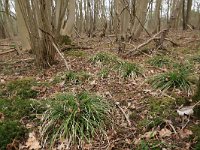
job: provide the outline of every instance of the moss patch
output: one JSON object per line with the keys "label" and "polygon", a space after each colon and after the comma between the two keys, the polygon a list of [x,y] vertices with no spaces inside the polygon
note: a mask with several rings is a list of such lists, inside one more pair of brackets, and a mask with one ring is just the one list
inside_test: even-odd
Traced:
{"label": "moss patch", "polygon": [[32,100],[25,100],[18,98],[17,98],[13,100],[11,99],[0,99],[0,112],[4,114],[5,116],[5,120],[11,119],[12,120],[20,119],[25,116],[29,116],[32,112],[33,114],[33,108],[37,107],[38,103],[36,101]]}
{"label": "moss patch", "polygon": [[37,95],[39,93],[35,90],[31,89],[32,87],[32,86],[36,85],[36,82],[31,78],[28,78],[24,79],[20,79],[9,82],[7,86],[7,93],[8,95],[14,97],[12,96],[17,97],[15,96],[22,98],[22,99],[35,98]]}
{"label": "moss patch", "polygon": [[4,122],[0,122],[0,149],[2,150],[6,149],[7,145],[11,143],[15,138],[15,140],[19,140],[24,137],[27,130],[17,121],[6,121]]}
{"label": "moss patch", "polygon": [[198,125],[193,125],[191,128],[191,129],[193,133],[193,135],[197,142],[196,143],[194,146],[194,150],[200,150],[200,126]]}

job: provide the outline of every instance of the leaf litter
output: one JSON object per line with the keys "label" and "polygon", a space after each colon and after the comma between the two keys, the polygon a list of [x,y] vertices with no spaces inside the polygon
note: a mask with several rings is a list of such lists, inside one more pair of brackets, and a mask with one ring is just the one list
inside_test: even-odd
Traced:
{"label": "leaf litter", "polygon": [[[171,108],[171,113],[176,112],[179,116],[173,114],[169,114],[169,117],[163,117],[159,123],[154,122],[154,117],[152,118],[151,110],[148,110],[148,98],[155,98],[155,102],[160,97],[174,98],[176,100],[170,92],[162,93],[161,91],[152,89],[150,85],[145,82],[146,78],[158,73],[166,72],[170,68],[161,68],[163,69],[149,67],[145,62],[146,58],[143,56],[138,56],[134,59],[134,63],[142,64],[145,77],[138,77],[135,79],[122,79],[118,73],[112,70],[111,70],[107,79],[101,78],[97,75],[101,67],[90,64],[87,58],[76,58],[70,57],[68,60],[73,71],[79,71],[81,70],[94,73],[93,74],[94,79],[89,82],[84,82],[79,85],[65,85],[65,81],[61,78],[57,84],[52,84],[49,86],[38,85],[38,86],[31,87],[39,91],[38,100],[43,100],[58,92],[71,91],[75,93],[84,90],[92,92],[96,92],[104,96],[115,103],[119,106],[115,111],[114,126],[115,130],[108,130],[108,137],[109,141],[102,141],[105,149],[113,148],[128,149],[137,148],[144,139],[151,146],[152,140],[156,140],[159,142],[170,143],[177,146],[173,149],[181,149],[185,148],[188,149],[192,147],[195,142],[192,140],[188,140],[195,134],[188,128],[199,121],[194,117],[193,117],[187,127],[181,130],[181,116],[188,115],[192,116],[194,113],[194,105],[190,106],[185,106],[179,109],[179,105],[174,104]],[[40,83],[46,82],[51,83],[57,74],[61,73],[64,68],[64,64],[60,63],[56,66],[53,66],[48,70],[38,72],[36,68],[32,65],[27,65],[26,68],[22,72],[23,64],[19,64],[18,70],[16,70],[15,66],[11,66],[10,73],[8,74],[1,72],[0,77],[0,83],[5,84],[10,80],[15,80],[16,78],[33,77]],[[32,149],[41,149],[39,137],[37,130],[38,127],[33,127],[35,131],[29,133],[28,138],[21,148]],[[94,149],[98,147],[99,139],[95,139],[93,142],[83,145],[84,149]],[[104,48],[104,43],[106,39],[102,39],[105,40],[94,50],[88,50],[86,53],[91,56]],[[175,90],[176,94],[181,97],[185,96],[183,92]],[[162,146],[162,144],[158,144],[160,149],[169,149],[171,146]],[[59,145],[58,144],[58,149],[66,148],[65,142]],[[93,40],[89,45],[94,45],[98,43],[98,40]],[[4,120],[5,117],[2,113],[0,120]],[[126,58],[126,60],[133,61],[132,58]],[[25,54],[23,57],[29,56],[31,54]],[[13,76],[13,72],[17,72]],[[158,116],[162,114],[157,114]]]}

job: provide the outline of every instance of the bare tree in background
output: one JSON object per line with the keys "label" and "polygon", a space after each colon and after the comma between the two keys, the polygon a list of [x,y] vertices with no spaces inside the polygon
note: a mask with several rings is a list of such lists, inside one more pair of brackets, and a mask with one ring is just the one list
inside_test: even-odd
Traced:
{"label": "bare tree in background", "polygon": [[75,1],[71,0],[56,0],[55,3],[55,10],[54,7],[53,1],[45,0],[42,1],[38,0],[31,1],[23,0],[18,0],[19,5],[25,22],[27,28],[29,33],[30,38],[31,48],[33,52],[35,55],[36,60],[36,64],[41,67],[44,68],[51,66],[55,61],[55,48],[52,44],[56,41],[59,41],[60,38],[66,36],[70,36],[71,32],[72,32],[73,26],[75,19]]}

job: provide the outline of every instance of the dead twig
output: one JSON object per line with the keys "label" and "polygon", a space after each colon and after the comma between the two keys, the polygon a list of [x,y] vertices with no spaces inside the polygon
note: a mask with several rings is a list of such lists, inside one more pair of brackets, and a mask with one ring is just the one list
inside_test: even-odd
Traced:
{"label": "dead twig", "polygon": [[[152,37],[143,43],[134,48],[134,50],[132,50],[126,53],[126,55],[131,55],[129,54],[134,55],[135,55],[139,53],[140,52],[142,52],[140,49],[148,44],[153,41],[157,42],[156,43],[156,48],[158,49],[163,47],[163,44],[164,40],[171,42],[174,46],[178,46],[179,45],[168,38],[166,38],[167,33],[169,29],[164,29],[157,33]],[[158,37],[159,36],[161,37]]]}
{"label": "dead twig", "polygon": [[131,127],[131,123],[128,116],[127,115],[119,104],[116,104],[116,105],[120,110],[123,114],[125,118],[127,121],[129,127]]}
{"label": "dead twig", "polygon": [[69,69],[70,71],[70,67],[69,67],[67,62],[64,56],[54,42],[52,40],[52,44],[53,46],[56,50],[60,56],[63,60],[68,71]]}
{"label": "dead twig", "polygon": [[0,62],[0,65],[2,65],[6,64],[11,65],[22,62],[30,62],[34,60],[34,58],[26,58],[28,59],[23,59],[12,62],[13,61],[7,62]]}
{"label": "dead twig", "polygon": [[12,49],[4,52],[1,52],[0,55],[2,55],[16,51],[16,49]]}

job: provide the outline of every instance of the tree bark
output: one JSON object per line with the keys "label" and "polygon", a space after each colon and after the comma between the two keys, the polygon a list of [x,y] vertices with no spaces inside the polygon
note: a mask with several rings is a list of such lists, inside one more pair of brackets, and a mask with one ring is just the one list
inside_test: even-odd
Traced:
{"label": "tree bark", "polygon": [[30,50],[31,48],[30,43],[30,39],[28,31],[21,11],[17,0],[15,0],[15,4],[17,19],[18,35],[20,37],[22,48],[22,50]]}

